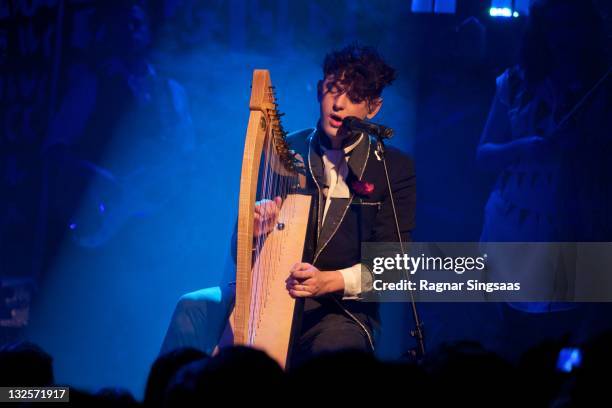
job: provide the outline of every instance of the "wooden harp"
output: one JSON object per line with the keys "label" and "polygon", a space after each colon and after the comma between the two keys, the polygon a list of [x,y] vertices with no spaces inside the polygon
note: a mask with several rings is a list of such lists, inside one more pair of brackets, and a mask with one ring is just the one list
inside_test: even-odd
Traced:
{"label": "wooden harp", "polygon": [[[293,333],[293,324],[296,301],[290,297],[286,289],[286,281],[291,267],[302,260],[305,238],[310,208],[311,196],[299,193],[305,186],[305,175],[303,163],[289,148],[281,122],[269,73],[267,70],[254,70],[250,101],[250,113],[244,148],[240,184],[237,241],[236,300],[230,320],[235,345],[247,345],[265,351],[285,369]],[[254,211],[256,199],[271,199],[280,195],[283,200],[277,223],[266,236],[254,237]]]}

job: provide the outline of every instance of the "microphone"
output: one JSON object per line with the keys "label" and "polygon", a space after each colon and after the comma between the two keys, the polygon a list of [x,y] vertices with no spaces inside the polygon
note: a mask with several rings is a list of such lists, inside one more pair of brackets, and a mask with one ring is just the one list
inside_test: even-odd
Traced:
{"label": "microphone", "polygon": [[378,137],[383,139],[392,137],[394,132],[391,128],[381,125],[365,121],[353,116],[346,116],[342,122],[342,126],[348,130],[355,131],[361,131]]}

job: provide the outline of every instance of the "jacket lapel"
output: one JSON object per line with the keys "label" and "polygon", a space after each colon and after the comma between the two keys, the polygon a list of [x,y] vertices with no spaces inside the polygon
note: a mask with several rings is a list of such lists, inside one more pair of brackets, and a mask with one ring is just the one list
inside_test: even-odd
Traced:
{"label": "jacket lapel", "polygon": [[322,156],[322,152],[320,148],[318,139],[319,135],[317,129],[308,137],[308,153],[307,162],[308,168],[316,186],[318,195],[317,206],[317,241],[320,234],[324,206],[322,205],[324,198],[322,193],[324,184],[324,172]]}
{"label": "jacket lapel", "polygon": [[[308,160],[311,172],[319,191],[318,220],[318,235],[317,246],[314,257],[313,264],[320,254],[336,233],[346,214],[354,197],[354,192],[351,190],[350,198],[346,199],[334,198],[329,206],[324,224],[322,221],[324,204],[324,198],[322,191],[324,173],[320,147],[319,146],[319,131],[316,131],[310,139],[309,154]],[[365,134],[364,137],[351,153],[348,162],[349,174],[346,180],[350,187],[351,180],[361,180],[369,157],[370,147],[370,138]]]}

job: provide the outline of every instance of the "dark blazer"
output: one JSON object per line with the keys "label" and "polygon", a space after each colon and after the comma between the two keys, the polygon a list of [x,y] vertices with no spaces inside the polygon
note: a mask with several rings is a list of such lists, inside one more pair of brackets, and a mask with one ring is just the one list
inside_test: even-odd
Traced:
{"label": "dark blazer", "polygon": [[[376,140],[365,136],[351,153],[348,163],[349,174],[346,180],[349,188],[354,180],[372,183],[375,189],[368,195],[361,195],[352,191],[349,199],[334,199],[322,226],[324,202],[321,190],[324,178],[322,153],[319,142],[322,133],[312,128],[287,134],[287,140],[291,149],[295,151],[298,162],[297,166],[307,178],[306,193],[312,195],[309,223],[304,248],[303,261],[311,263],[322,271],[332,271],[350,267],[361,261],[361,242],[398,242],[398,236],[383,165],[376,152]],[[409,242],[415,223],[415,209],[416,191],[414,163],[407,155],[392,147],[387,147],[385,156],[396,207],[402,241]],[[322,314],[345,312],[365,326],[371,336],[379,324],[377,303],[345,300],[340,295],[305,299],[303,310],[305,321],[316,322]],[[232,241],[232,256],[236,261],[236,227]]]}
{"label": "dark blazer", "polygon": [[[320,138],[325,136],[317,129],[307,129],[287,135],[287,140],[301,162],[307,178],[307,190],[312,194],[311,221],[308,228],[303,260],[312,264],[322,271],[329,271],[347,268],[361,261],[361,242],[398,242],[398,236],[382,161],[378,157],[375,138],[364,137],[351,153],[348,161],[349,173],[346,181],[351,191],[351,198],[347,199],[334,198],[323,225],[321,221],[324,205],[324,198],[321,191],[324,177]],[[416,191],[414,163],[407,155],[392,147],[387,147],[385,156],[398,217],[400,233],[404,242],[409,241],[415,224],[415,209]],[[307,299],[305,303],[305,312],[321,307],[336,307],[328,303],[339,305],[371,328],[378,325],[378,315],[376,303],[348,300],[341,300],[341,296],[330,302],[326,298]],[[354,180],[374,184],[374,190],[370,195],[358,194],[351,186]]]}

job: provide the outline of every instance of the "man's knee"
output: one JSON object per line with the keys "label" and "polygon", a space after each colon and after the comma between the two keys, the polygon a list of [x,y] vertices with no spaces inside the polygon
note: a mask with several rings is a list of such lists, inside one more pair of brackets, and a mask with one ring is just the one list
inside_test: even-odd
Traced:
{"label": "man's knee", "polygon": [[232,288],[215,286],[184,294],[180,297],[177,303],[175,313],[184,314],[201,313],[205,314],[209,309],[224,309],[230,307],[233,302],[234,292]]}
{"label": "man's knee", "polygon": [[220,287],[211,287],[184,294],[178,300],[176,307],[177,310],[183,312],[187,312],[204,307],[209,303],[218,303],[220,300]]}
{"label": "man's knee", "polygon": [[194,347],[202,350],[210,354],[220,338],[232,309],[235,295],[234,287],[230,286],[221,287],[217,286],[203,289],[183,295],[178,301],[162,346],[162,353],[181,347]]}

